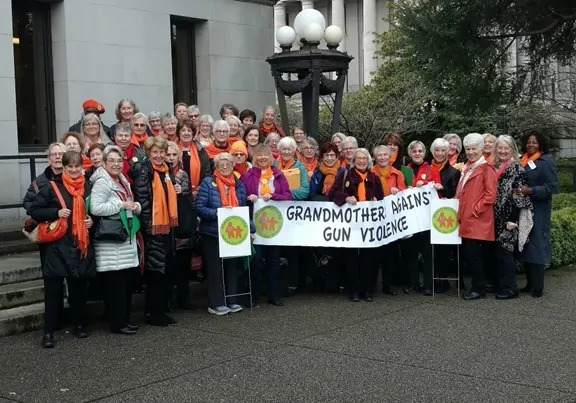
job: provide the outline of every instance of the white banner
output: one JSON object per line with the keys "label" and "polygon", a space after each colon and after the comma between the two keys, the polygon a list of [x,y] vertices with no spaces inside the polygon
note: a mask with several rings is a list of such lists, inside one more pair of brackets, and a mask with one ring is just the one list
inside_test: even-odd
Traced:
{"label": "white banner", "polygon": [[256,228],[256,237],[254,243],[264,245],[343,247],[352,248],[377,247],[416,233],[430,229],[430,202],[439,197],[431,184],[418,188],[413,188],[385,197],[383,201],[361,202],[355,205],[346,204],[340,207],[331,202],[311,202],[289,201],[279,202],[258,200],[254,206],[254,224]]}
{"label": "white banner", "polygon": [[217,210],[219,234],[219,249],[220,257],[224,258],[250,256],[251,254],[249,208],[245,207],[225,208],[220,208]]}
{"label": "white banner", "polygon": [[431,233],[431,244],[461,244],[462,241],[458,231],[459,227],[457,216],[459,200],[455,199],[438,199],[432,200],[431,207],[431,221],[430,225]]}

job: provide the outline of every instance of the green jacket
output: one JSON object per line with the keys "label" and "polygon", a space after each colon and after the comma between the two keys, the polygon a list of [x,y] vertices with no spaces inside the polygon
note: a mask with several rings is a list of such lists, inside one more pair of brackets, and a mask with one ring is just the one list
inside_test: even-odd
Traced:
{"label": "green jacket", "polygon": [[409,187],[413,186],[413,176],[414,174],[412,169],[404,165],[401,166],[401,171],[404,176],[406,186]]}

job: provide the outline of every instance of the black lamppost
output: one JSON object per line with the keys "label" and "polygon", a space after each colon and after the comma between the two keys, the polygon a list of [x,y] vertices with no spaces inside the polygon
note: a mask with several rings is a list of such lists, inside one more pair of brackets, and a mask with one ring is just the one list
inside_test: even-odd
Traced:
{"label": "black lamppost", "polygon": [[[281,27],[276,35],[282,51],[266,58],[270,65],[276,88],[283,127],[287,134],[290,130],[285,97],[302,92],[302,103],[304,128],[309,136],[318,139],[318,124],[320,96],[325,95],[336,94],[334,109],[331,126],[332,133],[337,132],[348,66],[353,57],[344,52],[338,51],[337,48],[343,37],[343,31],[337,26],[333,25],[325,28],[325,20],[321,13],[313,9],[308,9],[300,12],[296,17],[294,23],[295,29],[288,26]],[[290,50],[297,34],[300,36],[300,50]],[[284,80],[283,75],[287,73],[297,75],[297,80]],[[327,49],[317,48],[322,38],[327,42]],[[336,79],[330,79],[322,73],[336,73]]]}

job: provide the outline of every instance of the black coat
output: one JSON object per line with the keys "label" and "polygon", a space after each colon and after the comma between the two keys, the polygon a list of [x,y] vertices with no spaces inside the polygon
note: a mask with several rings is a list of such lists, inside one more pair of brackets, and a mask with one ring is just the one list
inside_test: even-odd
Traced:
{"label": "black coat", "polygon": [[[358,186],[361,180],[360,176],[356,172],[354,168],[348,170],[339,172],[331,189],[328,196],[332,201],[339,206],[345,205],[347,197],[352,196],[358,198]],[[381,181],[373,172],[369,171],[365,182],[366,194],[366,201],[372,201],[373,199],[382,200],[384,197]]]}
{"label": "black coat", "polygon": [[443,189],[440,193],[441,193],[442,197],[451,199],[455,197],[457,186],[461,176],[461,172],[452,166],[448,163],[446,163],[440,172],[441,182]]}
{"label": "black coat", "polygon": [[[75,244],[72,232],[72,223],[73,211],[68,220],[68,230],[65,236],[61,239],[57,241],[42,245],[45,247],[42,268],[43,276],[50,278],[66,277],[83,278],[93,278],[96,274],[96,268],[94,256],[94,249],[91,241],[89,244],[86,258],[81,258],[80,253]],[[58,212],[61,208],[57,197],[48,181],[45,182],[32,202],[29,211],[30,216],[36,221],[41,222],[54,221],[58,219]],[[73,210],[73,203],[72,198],[65,188],[60,175],[54,179],[60,191],[68,209]],[[90,195],[90,184],[86,181],[85,185],[84,200]]]}
{"label": "black coat", "polygon": [[26,211],[29,216],[30,214],[29,210],[37,194],[37,189],[39,189],[46,185],[49,185],[49,181],[52,181],[61,176],[61,174],[55,174],[49,165],[43,173],[36,177],[30,185],[23,199],[23,207]]}
{"label": "black coat", "polygon": [[[145,244],[144,247],[145,259],[144,257],[145,270],[160,272],[164,273],[166,264],[169,256],[173,255],[175,247],[174,232],[172,229],[169,234],[163,235],[152,235],[152,211],[153,197],[152,186],[154,170],[151,161],[147,160],[142,163],[137,175],[134,179],[133,189],[135,200],[140,203],[142,210],[140,215],[141,231],[144,237]],[[167,190],[164,179],[166,174],[160,173],[160,175],[165,193]],[[176,184],[174,174],[169,170],[168,174],[172,182]]]}
{"label": "black coat", "polygon": [[[207,177],[212,176],[213,171],[211,166],[211,162],[206,151],[199,142],[195,141],[193,143],[196,147],[198,152],[200,163],[200,179],[198,185],[199,188],[201,182]],[[188,175],[189,179],[191,177],[190,168],[190,155],[188,151],[184,151],[182,154],[182,166]],[[192,193],[199,189],[191,189]]]}

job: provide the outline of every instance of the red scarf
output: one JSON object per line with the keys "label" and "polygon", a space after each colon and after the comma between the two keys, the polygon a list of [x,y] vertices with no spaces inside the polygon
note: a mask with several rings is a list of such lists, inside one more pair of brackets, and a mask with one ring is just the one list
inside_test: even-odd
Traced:
{"label": "red scarf", "polygon": [[92,165],[92,163],[89,157],[82,153],[82,155],[83,169],[85,170],[91,167]]}
{"label": "red scarf", "polygon": [[235,164],[234,171],[239,173],[240,176],[246,172],[249,168],[247,161],[242,164]]}
{"label": "red scarf", "polygon": [[274,132],[278,133],[281,137],[285,137],[285,133],[282,128],[277,126],[275,123],[269,124],[267,124],[262,121],[259,126],[260,132],[264,135],[262,136],[267,137],[270,133]]}
{"label": "red scarf", "polygon": [[72,178],[64,171],[62,175],[62,180],[65,188],[72,198],[73,203],[72,208],[72,233],[76,247],[80,252],[82,258],[86,258],[89,240],[88,230],[84,221],[86,218],[86,207],[84,198],[85,184],[85,179],[83,175],[81,175],[74,179]]}
{"label": "red scarf", "polygon": [[458,155],[457,153],[453,154],[455,155],[449,156],[449,162],[451,166],[455,165],[458,161]]}
{"label": "red scarf", "polygon": [[497,178],[501,178],[500,177],[506,169],[510,166],[511,162],[511,160],[510,160],[505,163],[501,164],[501,165],[497,170],[496,172]]}
{"label": "red scarf", "polygon": [[487,163],[492,164],[494,156],[494,154],[493,153],[489,153],[483,152],[483,155]]}

